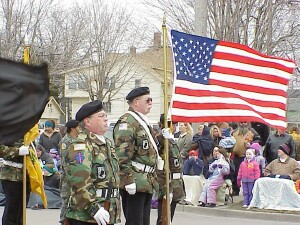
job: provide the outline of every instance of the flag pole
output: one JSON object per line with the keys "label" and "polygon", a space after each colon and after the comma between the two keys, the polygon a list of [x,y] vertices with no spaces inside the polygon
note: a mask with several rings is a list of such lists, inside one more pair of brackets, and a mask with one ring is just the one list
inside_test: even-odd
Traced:
{"label": "flag pole", "polygon": [[[168,112],[168,89],[167,68],[167,36],[166,21],[166,17],[164,14],[162,27],[163,37],[163,42],[164,62],[164,127],[167,128],[168,126],[167,114]],[[169,166],[169,143],[168,139],[164,139],[164,168],[165,172],[166,198],[166,203],[168,204],[165,204],[166,208],[166,215],[162,215],[164,214],[161,215],[166,217],[165,223],[166,225],[170,225],[170,220],[171,222],[170,215],[170,194],[169,186],[170,182],[169,173],[170,175]]]}
{"label": "flag pole", "polygon": [[[26,210],[27,204],[26,198],[27,200],[26,182],[26,155],[24,155],[23,158],[23,197],[22,201],[23,205],[23,225],[26,225]],[[29,57],[30,46],[28,42],[28,38],[27,33],[24,38],[24,62],[25,64],[29,64],[30,56]]]}

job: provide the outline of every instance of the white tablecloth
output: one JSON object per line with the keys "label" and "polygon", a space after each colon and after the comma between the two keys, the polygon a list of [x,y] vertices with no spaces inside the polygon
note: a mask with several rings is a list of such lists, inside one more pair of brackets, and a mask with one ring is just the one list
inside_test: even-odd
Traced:
{"label": "white tablecloth", "polygon": [[[184,184],[185,186],[186,196],[185,201],[192,203],[195,207],[199,202],[199,199],[204,185],[206,181],[206,180],[203,175],[197,176],[195,176],[183,175]],[[217,191],[217,200],[216,204],[219,205],[217,206],[224,205],[225,201],[225,193],[227,189],[226,184],[223,184]]]}
{"label": "white tablecloth", "polygon": [[193,204],[193,205],[197,205],[199,200],[200,196],[201,193],[206,180],[205,179],[203,175],[197,176],[195,176],[183,175],[183,178],[185,186],[186,196],[185,200]]}
{"label": "white tablecloth", "polygon": [[285,179],[273,178],[266,177],[262,178],[259,178],[255,183],[253,190],[253,198],[250,204],[250,207],[256,207],[262,209],[285,210],[295,210],[300,211],[300,195],[296,191],[295,186],[293,181]]}

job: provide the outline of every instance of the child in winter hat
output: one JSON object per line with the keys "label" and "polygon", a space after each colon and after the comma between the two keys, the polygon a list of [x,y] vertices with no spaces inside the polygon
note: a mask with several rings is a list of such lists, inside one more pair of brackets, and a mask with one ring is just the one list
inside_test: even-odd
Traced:
{"label": "child in winter hat", "polygon": [[256,142],[250,145],[250,148],[255,150],[255,158],[259,165],[261,175],[261,177],[264,172],[266,165],[266,161],[264,157],[262,155],[262,151],[261,153],[262,148],[260,144]]}
{"label": "child in winter hat", "polygon": [[254,149],[247,149],[246,152],[246,156],[244,160],[240,165],[237,178],[237,184],[240,188],[242,182],[243,194],[243,207],[247,207],[249,206],[253,196],[252,193],[254,182],[260,177],[260,173],[259,166],[255,159]]}

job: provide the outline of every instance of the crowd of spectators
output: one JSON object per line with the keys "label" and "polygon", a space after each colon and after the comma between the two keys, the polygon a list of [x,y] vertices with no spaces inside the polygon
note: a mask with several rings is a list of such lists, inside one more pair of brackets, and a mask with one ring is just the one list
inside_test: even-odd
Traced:
{"label": "crowd of spectators", "polygon": [[[194,136],[192,126],[187,122],[178,123],[178,138],[176,139],[183,161],[183,168],[182,173],[186,176],[203,176],[206,181],[201,193],[198,206],[216,207],[216,191],[225,183],[230,187],[230,194],[233,196],[240,195],[240,189],[242,186],[243,198],[243,207],[248,207],[252,198],[252,190],[256,180],[262,177],[296,180],[300,179],[300,167],[298,162],[300,158],[300,136],[298,127],[293,127],[286,131],[276,130],[270,133],[270,128],[263,124],[259,123],[242,122],[236,123],[220,123],[200,124],[197,129],[197,133]],[[60,160],[60,151],[59,144],[63,136],[59,132],[55,130],[55,122],[49,120],[44,123],[45,130],[36,141],[36,151],[43,173],[45,185],[59,190],[60,174],[61,169]],[[38,201],[32,208],[43,208]]]}
{"label": "crowd of spectators", "polygon": [[[295,181],[299,179],[299,164],[296,160],[300,159],[299,155],[300,136],[298,127],[294,127],[289,130],[282,131],[276,129],[272,132],[271,128],[261,123],[240,122],[238,123],[221,123],[199,124],[198,131],[193,137],[189,136],[190,140],[185,139],[185,143],[190,143],[190,150],[184,149],[186,158],[183,169],[183,175],[188,176],[204,176],[206,180],[202,192],[198,205],[212,207],[216,206],[216,201],[215,196],[217,189],[221,187],[225,180],[232,186],[230,191],[231,196],[237,196],[241,194],[240,189],[242,186],[243,200],[242,207],[249,207],[252,197],[252,189],[257,179],[264,177],[287,179]],[[220,158],[225,159],[227,164],[219,165]],[[225,149],[226,155],[220,157],[220,153]],[[217,176],[219,180],[213,181]]]}

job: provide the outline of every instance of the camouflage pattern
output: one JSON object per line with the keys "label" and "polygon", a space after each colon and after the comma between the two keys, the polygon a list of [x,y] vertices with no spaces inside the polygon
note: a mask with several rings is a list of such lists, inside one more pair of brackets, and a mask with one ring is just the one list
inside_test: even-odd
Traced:
{"label": "camouflage pattern", "polygon": [[[0,145],[0,158],[10,161],[23,164],[23,156],[19,156],[19,148],[23,145],[22,140],[21,140],[17,142],[12,146]],[[23,179],[23,169],[18,168],[10,166],[0,164],[0,179],[3,180],[18,181],[22,181]]]}
{"label": "camouflage pattern", "polygon": [[63,138],[59,144],[59,149],[61,161],[60,181],[60,195],[62,199],[62,205],[61,209],[60,220],[63,221],[65,217],[66,209],[70,195],[70,190],[71,188],[69,183],[67,179],[66,180],[65,163],[65,157],[67,150],[69,146],[72,142],[73,141],[72,137],[68,134],[66,134]]}
{"label": "camouflage pattern", "polygon": [[100,207],[104,207],[104,202],[109,201],[110,205],[108,210],[110,214],[110,219],[109,224],[121,223],[120,222],[121,211],[119,194],[115,197],[104,198],[96,196],[97,189],[109,188],[110,183],[112,188],[117,189],[119,188],[119,169],[118,162],[111,141],[105,137],[106,143],[104,143],[98,139],[95,135],[84,129],[78,136],[76,139],[74,139],[65,152],[65,167],[66,177],[70,184],[70,197],[67,208],[66,214],[66,218],[70,218],[81,221],[96,223],[93,217]]}
{"label": "camouflage pattern", "polygon": [[[146,165],[156,168],[157,162],[157,154],[155,149],[150,140],[148,135],[146,131],[136,119],[129,113],[125,113],[124,115],[120,117],[116,124],[114,128],[113,134],[114,140],[116,147],[116,152],[118,156],[119,160],[120,170],[120,188],[125,190],[125,186],[129,184],[136,183],[137,192],[141,192],[152,193],[158,189],[157,177],[155,172],[151,173],[147,173],[139,170],[132,166],[132,161]],[[133,111],[132,108],[128,110]]]}
{"label": "camouflage pattern", "polygon": [[[185,199],[185,194],[184,183],[182,177],[182,175],[180,179],[172,179],[172,178],[171,174],[175,173],[179,173],[182,174],[182,170],[183,163],[180,151],[178,146],[176,142],[172,139],[168,139],[169,143],[169,160],[170,182],[170,193],[173,193],[173,196],[172,201],[179,201]],[[163,198],[164,195],[165,197],[166,191],[165,185],[166,187],[165,178],[165,172],[164,170],[162,171],[157,171],[159,186],[158,198]],[[160,144],[159,152],[162,158],[164,158],[164,139],[162,134],[158,134],[157,138]]]}

